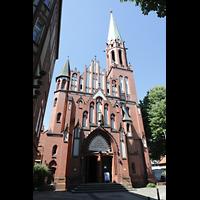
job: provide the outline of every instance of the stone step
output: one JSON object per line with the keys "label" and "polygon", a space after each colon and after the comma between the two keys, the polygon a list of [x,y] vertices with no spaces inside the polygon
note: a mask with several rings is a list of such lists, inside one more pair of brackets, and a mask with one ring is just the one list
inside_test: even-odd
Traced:
{"label": "stone step", "polygon": [[70,191],[73,193],[85,193],[94,192],[92,193],[97,192],[117,192],[128,191],[132,190],[132,187],[127,186],[123,184],[115,183],[90,183],[88,184],[82,184],[76,187],[72,190]]}
{"label": "stone step", "polygon": [[95,190],[71,190],[72,193],[90,193],[105,192],[120,192],[129,191],[126,189],[105,189],[99,190],[101,189],[97,189]]}

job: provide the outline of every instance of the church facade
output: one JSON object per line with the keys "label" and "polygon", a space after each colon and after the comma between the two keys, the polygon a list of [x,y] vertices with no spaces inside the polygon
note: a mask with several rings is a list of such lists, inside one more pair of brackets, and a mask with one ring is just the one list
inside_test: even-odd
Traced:
{"label": "church facade", "polygon": [[68,188],[69,191],[81,183],[98,182],[120,182],[137,187],[144,186],[149,182],[154,182],[153,177],[140,108],[138,104],[132,66],[127,61],[125,44],[121,37],[112,13],[111,13],[108,37],[105,50],[107,63],[107,71],[101,68],[98,60],[92,60],[90,65],[85,67],[85,71],[81,74],[77,70],[71,71],[68,57],[67,60],[60,73],[56,78],[56,87],[54,93],[54,98],[49,127],[48,130],[41,134],[39,146],[41,155],[40,159],[41,163],[48,165],[52,172],[46,182],[50,184],[57,182],[57,190],[62,190]]}

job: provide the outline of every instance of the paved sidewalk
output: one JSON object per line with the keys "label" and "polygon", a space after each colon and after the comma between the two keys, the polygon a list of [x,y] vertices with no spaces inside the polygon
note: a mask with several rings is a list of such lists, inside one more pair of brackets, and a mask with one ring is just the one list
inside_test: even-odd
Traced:
{"label": "paved sidewalk", "polygon": [[[82,200],[131,200],[147,200],[148,195],[150,198],[151,196],[151,200],[157,200],[157,192],[156,188],[136,188],[135,191],[127,192],[114,192],[94,193],[73,193],[65,191],[58,191],[54,193],[51,191],[37,192],[33,192],[33,200]],[[166,186],[157,186],[158,190],[159,188],[160,199],[165,200],[166,200]]]}
{"label": "paved sidewalk", "polygon": [[166,200],[166,185],[160,185],[162,186],[157,186],[156,188],[136,188],[136,191],[133,192],[136,194],[140,194],[144,196],[148,197],[148,196],[152,198],[157,199],[157,189],[155,189],[158,188],[159,192],[160,200]]}

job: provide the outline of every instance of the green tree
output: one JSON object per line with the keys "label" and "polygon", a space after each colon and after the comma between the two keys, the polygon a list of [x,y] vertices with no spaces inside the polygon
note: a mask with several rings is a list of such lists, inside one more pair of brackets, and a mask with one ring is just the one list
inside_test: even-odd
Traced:
{"label": "green tree", "polygon": [[140,105],[142,113],[143,120],[146,137],[149,150],[151,159],[156,160],[160,159],[160,157],[165,155],[166,153],[166,142],[164,133],[166,133],[166,89],[163,85],[159,86],[156,85],[151,89],[147,92],[147,94],[142,101],[140,99]]}
{"label": "green tree", "polygon": [[[133,2],[135,1],[135,5],[138,6],[140,6],[142,11],[142,14],[147,15],[151,11],[156,11],[156,12],[158,16],[158,17],[162,18],[166,16],[166,0],[130,0],[128,0]],[[120,2],[127,2],[127,0],[120,0]]]}
{"label": "green tree", "polygon": [[33,170],[33,190],[42,190],[42,188],[45,184],[45,182],[44,182],[46,177],[51,173],[49,168],[46,166],[41,164],[35,163]]}

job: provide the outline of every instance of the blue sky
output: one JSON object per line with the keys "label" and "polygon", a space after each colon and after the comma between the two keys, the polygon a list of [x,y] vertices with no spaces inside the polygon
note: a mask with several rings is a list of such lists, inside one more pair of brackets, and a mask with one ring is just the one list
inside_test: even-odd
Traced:
{"label": "blue sky", "polygon": [[158,18],[156,12],[152,11],[147,15],[143,15],[140,7],[135,6],[135,3],[129,1],[122,3],[118,0],[77,0],[75,1],[63,0],[61,20],[60,40],[59,49],[59,57],[55,64],[55,66],[48,99],[44,120],[45,131],[48,129],[54,95],[55,85],[56,87],[55,77],[58,76],[67,59],[67,56],[69,56],[71,70],[77,69],[83,74],[85,65],[89,66],[92,59],[96,58],[100,63],[102,69],[107,69],[106,64],[106,56],[104,51],[106,47],[110,18],[110,11],[112,11],[121,36],[125,43],[125,47],[128,48],[127,53],[127,61],[130,62],[133,68],[133,74],[134,76],[138,101],[143,99],[149,89],[150,89],[156,85],[161,85],[166,86],[166,18]]}

